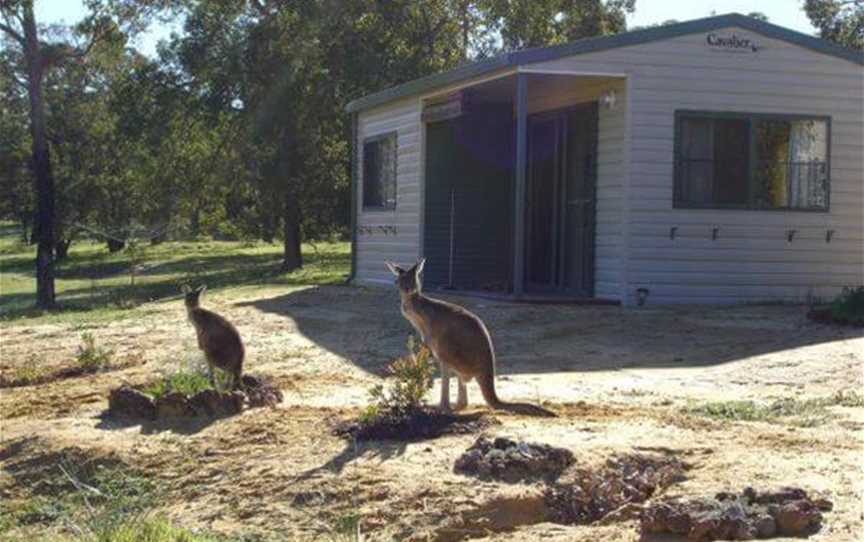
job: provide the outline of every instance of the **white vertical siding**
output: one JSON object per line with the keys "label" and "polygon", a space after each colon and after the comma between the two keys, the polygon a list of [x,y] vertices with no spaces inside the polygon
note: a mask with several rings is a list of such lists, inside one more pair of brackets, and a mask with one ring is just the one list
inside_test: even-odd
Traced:
{"label": "white vertical siding", "polygon": [[[650,288],[650,302],[729,302],[803,299],[808,296],[831,297],[844,285],[864,283],[864,69],[853,63],[739,29],[718,30],[756,39],[762,48],[758,52],[733,54],[707,50],[704,33],[535,64],[531,68],[622,72],[631,76],[631,131],[628,140],[630,186],[626,200],[624,235],[626,300],[631,303],[636,287]],[[828,213],[785,211],[703,210],[673,208],[674,113],[679,109],[830,116],[832,120],[831,163],[831,207]],[[832,243],[826,243],[826,230],[835,230]],[[675,241],[668,238],[672,226],[678,228]],[[787,241],[787,230],[796,230],[792,243]],[[711,240],[713,228],[719,228],[717,240]]]}
{"label": "white vertical siding", "polygon": [[[357,223],[361,230],[372,227],[372,233],[358,233],[356,246],[357,256],[356,278],[360,282],[391,282],[391,277],[384,265],[385,260],[407,263],[413,262],[419,255],[421,207],[420,170],[421,124],[418,98],[408,98],[359,113],[358,120],[358,158],[360,165],[357,169],[358,193]],[[396,206],[394,210],[384,211],[364,211],[362,204],[363,184],[362,152],[364,139],[393,131],[397,132],[397,157]],[[396,233],[386,233],[378,226],[391,226],[396,228]]]}

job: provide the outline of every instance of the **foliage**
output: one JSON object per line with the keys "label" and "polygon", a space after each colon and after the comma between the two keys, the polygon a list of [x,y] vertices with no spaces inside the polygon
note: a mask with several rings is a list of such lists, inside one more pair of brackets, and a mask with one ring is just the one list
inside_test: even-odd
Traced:
{"label": "foliage", "polygon": [[805,0],[804,9],[812,24],[819,29],[821,37],[851,48],[864,49],[864,0]]}
{"label": "foliage", "polygon": [[[248,2],[240,0],[88,0],[88,17],[75,27],[38,27],[49,61],[42,81],[45,105],[45,136],[56,195],[55,256],[62,261],[71,243],[94,237],[107,243],[112,253],[124,249],[136,228],[162,232],[151,240],[153,244],[182,238],[282,242],[282,269],[289,272],[305,265],[301,242],[346,236],[350,217],[349,165],[351,125],[343,107],[353,98],[498,52],[624,30],[624,13],[633,9],[634,0],[542,1],[467,0],[391,1]],[[17,222],[22,240],[41,230],[32,223],[37,201],[30,169],[30,104],[21,82],[27,77],[26,54],[14,37],[7,37],[0,56],[0,218]],[[183,31],[161,46],[158,59],[146,58],[131,47],[130,37],[165,14],[182,15]]]}
{"label": "foliage", "polygon": [[110,365],[114,355],[113,350],[103,348],[97,345],[95,338],[92,333],[86,332],[81,335],[82,344],[78,348],[76,359],[78,365],[88,371],[96,371],[104,369]]}
{"label": "foliage", "polygon": [[840,391],[829,397],[806,399],[786,398],[778,399],[764,405],[750,400],[738,400],[714,402],[688,406],[684,411],[689,414],[730,421],[749,421],[780,422],[807,427],[821,425],[833,416],[828,407],[838,406],[851,407],[864,407],[864,396],[853,390],[848,391]]}
{"label": "foliage", "polygon": [[835,322],[843,324],[860,325],[864,325],[864,286],[848,287],[844,288],[841,294],[832,302],[830,307],[831,317]]}
{"label": "foliage", "polygon": [[408,355],[399,358],[389,365],[388,371],[393,378],[388,390],[381,384],[374,386],[370,391],[370,403],[362,417],[367,421],[382,415],[389,416],[397,416],[404,415],[419,408],[422,404],[426,394],[432,387],[433,383],[434,367],[430,359],[431,355],[429,349],[423,344],[417,345],[412,335],[407,342]]}
{"label": "foliage", "polygon": [[168,374],[161,379],[149,385],[142,390],[153,397],[158,397],[175,392],[190,395],[212,388],[208,375],[202,371],[189,368],[184,368]]}

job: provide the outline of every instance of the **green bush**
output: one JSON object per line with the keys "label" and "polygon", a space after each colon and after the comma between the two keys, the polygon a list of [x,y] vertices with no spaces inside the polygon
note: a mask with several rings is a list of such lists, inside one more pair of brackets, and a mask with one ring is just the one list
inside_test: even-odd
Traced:
{"label": "green bush", "polygon": [[79,345],[76,360],[79,366],[88,371],[96,371],[104,369],[110,365],[114,355],[114,351],[109,349],[105,349],[98,346],[92,333],[87,332],[82,334],[81,338],[83,344]]}
{"label": "green bush", "polygon": [[382,415],[397,415],[407,413],[420,407],[426,394],[433,384],[434,366],[431,362],[431,353],[425,345],[417,345],[412,335],[407,342],[408,355],[399,358],[390,364],[388,371],[394,379],[387,390],[382,384],[375,385],[370,391],[370,404],[361,417],[367,420]]}
{"label": "green bush", "polygon": [[182,393],[188,395],[192,395],[208,389],[213,389],[208,376],[202,372],[191,369],[181,369],[177,371],[169,374],[158,381],[144,388],[142,391],[154,397],[159,397],[174,392]]}
{"label": "green bush", "polygon": [[830,310],[832,319],[838,323],[856,325],[864,325],[864,286],[848,287],[844,288],[841,294],[831,303]]}

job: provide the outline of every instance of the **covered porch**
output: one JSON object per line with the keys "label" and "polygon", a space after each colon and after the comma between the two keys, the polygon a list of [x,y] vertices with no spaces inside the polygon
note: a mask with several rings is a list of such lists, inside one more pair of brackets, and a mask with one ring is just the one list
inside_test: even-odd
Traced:
{"label": "covered porch", "polygon": [[[422,97],[422,182],[421,205],[422,236],[420,253],[426,257],[425,278],[428,288],[456,290],[500,298],[536,301],[603,301],[597,290],[598,257],[607,258],[603,246],[598,247],[598,230],[606,221],[598,219],[598,186],[603,190],[612,171],[600,165],[601,142],[623,137],[622,99],[626,86],[626,77],[620,74],[542,72],[523,68]],[[607,119],[619,116],[622,120],[613,126]]]}

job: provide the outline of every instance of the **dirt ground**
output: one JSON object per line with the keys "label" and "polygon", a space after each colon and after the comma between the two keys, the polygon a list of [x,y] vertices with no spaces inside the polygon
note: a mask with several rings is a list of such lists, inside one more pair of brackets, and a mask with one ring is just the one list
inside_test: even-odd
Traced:
{"label": "dirt ground", "polygon": [[[65,450],[89,457],[112,456],[159,479],[170,488],[159,511],[182,525],[229,533],[266,533],[281,539],[328,539],[343,518],[357,515],[366,540],[456,540],[485,530],[488,538],[514,540],[639,540],[636,520],[591,526],[569,526],[536,522],[537,485],[482,482],[453,472],[454,461],[478,435],[455,435],[424,442],[349,444],[329,432],[335,422],[360,412],[370,387],[381,379],[387,362],[404,353],[410,326],[400,315],[395,291],[334,286],[302,289],[242,288],[211,294],[204,303],[235,321],[247,345],[247,371],[273,376],[283,389],[285,401],[275,409],[255,409],[231,418],[169,426],[125,424],[100,418],[110,389],[124,382],[139,384],[197,355],[194,333],[180,300],[155,304],[142,319],[124,319],[105,325],[3,325],[1,370],[8,373],[35,360],[60,367],[71,363],[83,330],[93,333],[99,344],[114,348],[119,360],[138,360],[125,369],[33,386],[0,389],[0,499],[26,493],[29,465],[47,464]],[[600,463],[614,453],[646,452],[673,455],[692,465],[684,482],[667,490],[665,495],[695,495],[723,490],[795,484],[835,502],[814,541],[854,541],[864,534],[864,407],[830,407],[836,416],[811,428],[773,422],[736,422],[708,419],[683,412],[686,406],[713,400],[827,397],[838,391],[864,391],[864,331],[809,323],[802,307],[774,306],[620,308],[593,306],[527,305],[454,297],[486,320],[499,356],[499,396],[541,403],[560,415],[552,420],[497,413],[501,424],[486,432],[572,449],[578,464]],[[484,408],[476,384],[468,385],[472,411]]]}

